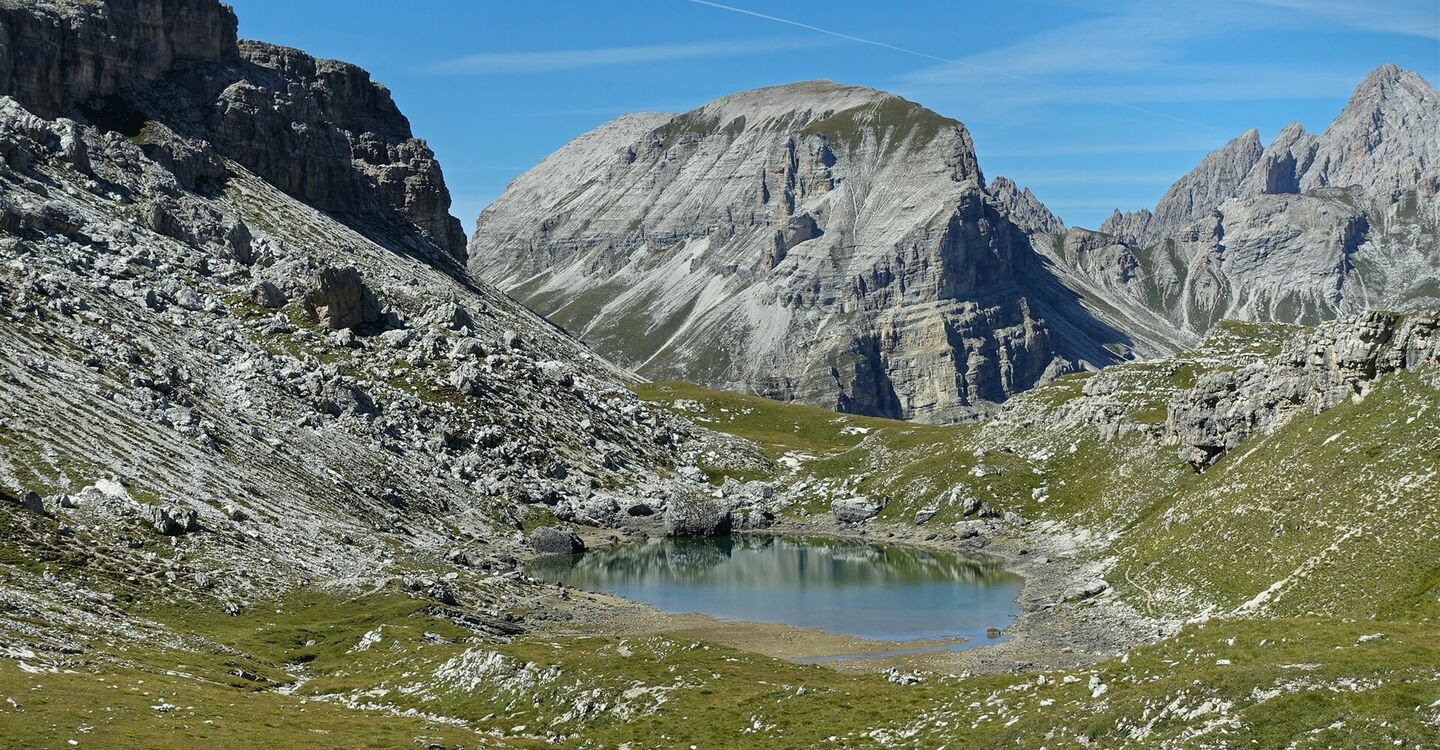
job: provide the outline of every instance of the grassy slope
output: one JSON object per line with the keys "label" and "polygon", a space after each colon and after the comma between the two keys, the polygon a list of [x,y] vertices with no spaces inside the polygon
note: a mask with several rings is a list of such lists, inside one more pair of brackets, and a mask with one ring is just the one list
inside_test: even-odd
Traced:
{"label": "grassy slope", "polygon": [[[348,599],[311,592],[232,618],[197,610],[170,614],[170,624],[206,638],[188,650],[164,650],[141,643],[123,644],[104,657],[78,659],[60,672],[26,672],[17,661],[0,663],[0,723],[5,747],[61,746],[72,738],[82,747],[190,747],[200,740],[213,747],[540,747],[548,740],[564,747],[738,747],[895,746],[899,747],[1193,745],[1219,742],[1275,746],[1294,739],[1297,747],[1376,746],[1400,740],[1419,747],[1439,728],[1440,662],[1435,661],[1436,628],[1420,623],[1346,623],[1310,619],[1229,621],[1190,626],[1171,639],[1085,669],[1030,674],[929,678],[915,686],[894,685],[879,675],[856,675],[782,662],[720,647],[654,636],[628,639],[525,637],[506,644],[476,642],[454,626],[425,614],[422,603],[393,593]],[[309,678],[292,697],[265,689],[302,674]],[[465,723],[425,719],[439,714]]]}

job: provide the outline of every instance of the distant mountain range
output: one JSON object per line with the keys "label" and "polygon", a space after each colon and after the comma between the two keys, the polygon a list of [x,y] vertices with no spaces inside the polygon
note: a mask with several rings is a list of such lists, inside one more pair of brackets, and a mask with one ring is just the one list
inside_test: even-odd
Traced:
{"label": "distant mountain range", "polygon": [[581,136],[522,175],[480,216],[469,246],[469,269],[649,378],[689,380],[859,413],[950,422],[986,413],[1014,394],[1062,374],[1190,346],[1221,318],[1309,323],[1368,308],[1405,309],[1439,302],[1440,97],[1420,75],[1385,64],[1360,83],[1345,110],[1318,136],[1289,125],[1267,149],[1252,129],[1210,155],[1173,185],[1155,209],[1115,214],[1097,231],[1067,228],[1031,193],[1002,176],[986,182],[964,124],[884,92],[819,80],[737,93],[681,115],[638,114],[621,117]]}

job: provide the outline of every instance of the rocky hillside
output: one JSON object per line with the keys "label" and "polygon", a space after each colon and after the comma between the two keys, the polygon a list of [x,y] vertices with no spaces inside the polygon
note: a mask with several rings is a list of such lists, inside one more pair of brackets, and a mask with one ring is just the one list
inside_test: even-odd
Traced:
{"label": "rocky hillside", "polygon": [[518,178],[480,217],[470,247],[470,270],[649,378],[684,379],[852,412],[946,422],[989,410],[1015,393],[1069,371],[1112,362],[1135,348],[1149,348],[1099,321],[1054,278],[1031,247],[1028,232],[1062,230],[1064,226],[1029,193],[1000,177],[986,187],[966,128],[959,123],[884,92],[817,81],[732,94],[683,115],[640,114],[620,118],[580,137]]}
{"label": "rocky hillside", "polygon": [[[141,627],[106,601],[171,601],[232,613],[300,586],[383,586],[394,576],[409,576],[422,597],[498,618],[502,590],[476,582],[511,569],[531,527],[566,521],[614,525],[643,497],[652,513],[666,510],[668,478],[708,444],[706,433],[646,407],[624,386],[631,378],[491,287],[467,281],[455,267],[463,254],[438,168],[381,89],[357,68],[235,38],[235,16],[217,1],[137,2],[8,4],[0,8],[0,25],[9,35],[0,87],[0,490],[7,564],[26,560],[0,577],[0,641],[45,649],[73,648],[74,638]],[[59,585],[40,585],[44,561],[85,560],[84,570]],[[65,612],[91,625],[89,635],[41,627],[49,613]],[[744,445],[726,450],[744,462]]]}
{"label": "rocky hillside", "polygon": [[[1005,400],[988,420],[941,426],[852,415],[678,383],[641,383],[463,268],[439,170],[380,88],[357,68],[234,38],[235,16],[207,0],[0,0],[0,675],[0,744],[9,747],[777,747],[1428,747],[1440,727],[1436,482],[1440,480],[1440,321],[1435,312],[1368,313],[1312,327],[1224,322],[1184,353],[1062,376]],[[1066,365],[1058,339],[1132,310],[1077,305],[1034,253],[1025,233],[1064,230],[1029,193],[1000,178],[984,188],[960,126],[874,92],[821,85],[828,112],[791,132],[779,102],[721,100],[703,121],[644,114],[613,122],[549,166],[581,185],[627,170],[701,169],[696,154],[791,144],[773,171],[744,171],[686,198],[637,177],[625,199],[657,211],[633,231],[656,232],[670,212],[708,216],[714,232],[663,247],[768,236],[776,268],[825,280],[796,290],[821,333],[892,309],[859,304],[871,294],[913,317],[935,307],[972,371],[1012,377],[1032,349]],[[1026,578],[1018,618],[997,641],[972,650],[890,649],[880,661],[832,668],[765,657],[756,639],[814,641],[816,632],[690,620],[529,578],[526,558],[657,535],[761,529],[902,543],[960,555],[983,551]],[[817,260],[806,248],[826,236],[885,232],[883,222],[910,243],[852,295],[817,270],[860,253],[839,239]],[[995,288],[994,308],[1025,314],[1005,346],[954,327],[974,294]],[[712,202],[714,186],[767,197],[747,215]],[[894,199],[931,219],[881,212]],[[520,182],[538,207],[548,184]],[[948,290],[922,305],[915,284]],[[873,184],[864,170],[898,167]],[[654,150],[613,151],[614,139]],[[674,284],[694,281],[677,263]]]}
{"label": "rocky hillside", "polygon": [[41,118],[71,117],[144,145],[147,156],[163,164],[188,191],[210,192],[224,175],[214,156],[235,161],[256,176],[379,242],[429,257],[463,263],[465,238],[457,220],[449,215],[450,198],[439,167],[426,143],[416,139],[386,90],[361,69],[347,63],[317,59],[293,49],[236,39],[237,20],[230,7],[208,0],[123,0],[101,3],[66,0],[4,0],[0,2],[0,90]]}
{"label": "rocky hillside", "polygon": [[1037,239],[1037,244],[1073,288],[1109,311],[1106,317],[1128,332],[1147,330],[1180,343],[1193,342],[1221,319],[1312,323],[1369,309],[1415,309],[1440,302],[1440,162],[1440,95],[1418,74],[1385,64],[1360,82],[1346,107],[1321,134],[1307,134],[1297,122],[1289,125],[1262,152],[1256,132],[1251,130],[1205,158],[1195,170],[1174,184],[1154,210],[1114,215],[1095,233],[1082,230]]}

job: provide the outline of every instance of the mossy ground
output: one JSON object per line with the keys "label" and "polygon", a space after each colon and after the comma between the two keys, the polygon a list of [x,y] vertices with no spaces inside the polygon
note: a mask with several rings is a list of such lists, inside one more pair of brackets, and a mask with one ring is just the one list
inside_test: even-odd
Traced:
{"label": "mossy ground", "polygon": [[[5,747],[67,746],[160,748],[211,747],[620,747],[872,747],[1284,746],[1327,747],[1426,746],[1440,728],[1440,628],[1410,621],[1341,622],[1321,619],[1219,620],[1190,626],[1171,638],[1084,669],[967,677],[930,675],[918,685],[893,685],[881,675],[845,673],[657,635],[628,638],[526,636],[507,643],[487,642],[426,613],[424,603],[395,593],[353,597],[309,592],[233,618],[200,610],[169,613],[168,622],[210,645],[183,651],[134,643],[76,660],[57,671],[23,660],[0,662],[0,723]],[[290,682],[293,670],[310,678],[292,696],[276,692],[276,680]]]}

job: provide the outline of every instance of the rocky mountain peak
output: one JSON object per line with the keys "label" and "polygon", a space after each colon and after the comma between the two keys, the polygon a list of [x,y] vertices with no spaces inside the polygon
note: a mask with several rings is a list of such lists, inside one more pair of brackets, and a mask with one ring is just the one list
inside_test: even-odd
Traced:
{"label": "rocky mountain peak", "polygon": [[1101,227],[1101,231],[1123,237],[1134,243],[1147,244],[1176,232],[1208,213],[1225,200],[1234,195],[1241,183],[1260,159],[1264,150],[1257,129],[1251,128],[1209,154],[1189,173],[1175,182],[1148,216],[1137,213],[1115,215]]}
{"label": "rocky mountain peak", "polygon": [[867,87],[843,84],[823,79],[818,79],[759,88],[739,92],[720,97],[698,108],[696,112],[720,118],[744,116],[755,123],[762,122],[768,118],[792,118],[809,114],[814,120],[842,110],[877,103],[894,97],[888,93]]}
{"label": "rocky mountain peak", "polygon": [[[515,180],[481,215],[470,248],[470,273],[498,285],[647,378],[689,380],[857,412],[943,421],[981,413],[1014,392],[1080,366],[1114,358],[1105,346],[1114,336],[1058,292],[1030,247],[1028,234],[1064,227],[1032,194],[1003,179],[987,191],[971,139],[963,124],[892,94],[828,81],[812,81],[730,94],[682,115],[623,117],[583,135]],[[1065,342],[1051,333],[1049,315],[1068,328]]]}
{"label": "rocky mountain peak", "polygon": [[1358,187],[1375,198],[1387,199],[1407,190],[1417,190],[1426,195],[1434,194],[1440,185],[1440,96],[1430,84],[1417,73],[1387,63],[1369,74],[1357,87],[1347,105],[1318,138],[1316,159],[1311,168],[1298,177],[1301,190],[1325,187]]}
{"label": "rocky mountain peak", "polygon": [[1013,222],[1029,234],[1063,233],[1066,229],[1064,222],[1050,211],[1031,191],[1028,187],[1021,189],[1010,177],[998,176],[991,180],[986,191],[1005,211]]}
{"label": "rocky mountain peak", "polygon": [[1320,135],[1310,135],[1298,121],[1288,124],[1266,148],[1261,147],[1258,131],[1253,128],[1205,157],[1196,168],[1173,184],[1148,217],[1136,212],[1115,214],[1099,229],[1132,244],[1152,244],[1181,231],[1231,198],[1273,194],[1293,194],[1324,188],[1356,188],[1364,195],[1387,204],[1410,190],[1422,196],[1435,195],[1440,183],[1440,96],[1421,75],[1388,63],[1375,69],[1358,84],[1346,106]]}
{"label": "rocky mountain peak", "polygon": [[1420,100],[1433,95],[1434,91],[1424,79],[1416,72],[1404,69],[1392,63],[1384,63],[1369,73],[1358,85],[1353,93],[1346,110],[1358,108],[1363,109],[1395,101]]}

